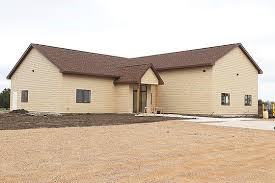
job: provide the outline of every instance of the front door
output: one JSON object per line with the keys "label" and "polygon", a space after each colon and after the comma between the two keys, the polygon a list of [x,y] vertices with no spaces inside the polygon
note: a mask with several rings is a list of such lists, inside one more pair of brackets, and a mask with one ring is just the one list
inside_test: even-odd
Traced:
{"label": "front door", "polygon": [[143,113],[145,112],[145,108],[147,105],[147,86],[145,85],[141,85],[140,90],[140,106],[139,104],[140,108],[140,112]]}
{"label": "front door", "polygon": [[139,102],[139,112],[145,112],[145,108],[147,105],[147,86],[145,85],[141,85],[140,88],[139,97],[139,101],[137,101],[138,99],[138,90],[136,89],[133,90],[133,113],[137,113],[138,112],[137,109],[137,102]]}

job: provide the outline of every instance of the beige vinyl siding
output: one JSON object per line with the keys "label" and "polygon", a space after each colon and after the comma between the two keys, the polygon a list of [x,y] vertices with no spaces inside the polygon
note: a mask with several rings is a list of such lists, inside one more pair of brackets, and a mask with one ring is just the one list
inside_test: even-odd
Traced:
{"label": "beige vinyl siding", "polygon": [[155,74],[151,68],[149,68],[145,73],[141,79],[141,83],[144,84],[149,84],[158,85],[158,79]]}
{"label": "beige vinyl siding", "polygon": [[158,85],[151,85],[151,89],[150,93],[152,93],[152,103],[151,107],[157,107],[158,106],[157,103],[157,99],[158,101],[157,96],[158,98],[157,89]]}
{"label": "beige vinyl siding", "polygon": [[118,84],[120,85],[115,85],[115,112],[118,113],[132,113],[133,109],[133,87],[132,85],[124,84]]}
{"label": "beige vinyl siding", "polygon": [[[132,93],[130,85],[126,84],[121,84],[113,85],[113,78],[108,78],[89,76],[77,75],[73,75],[63,74],[63,101],[62,106],[64,106],[62,113],[132,113]],[[91,90],[91,103],[76,103],[76,89],[80,89]]]}
{"label": "beige vinyl siding", "polygon": [[158,107],[157,103],[156,105],[157,99],[157,89],[158,85],[148,85],[147,90],[147,105],[149,114],[150,112],[154,112],[151,110],[155,107]]}
{"label": "beige vinyl siding", "polygon": [[[258,72],[254,66],[242,51],[240,48],[235,48],[221,59],[217,61],[213,68],[213,82],[214,86],[213,91],[213,102],[214,106],[215,114],[257,114],[258,110]],[[221,106],[221,93],[230,93],[230,106]],[[244,99],[245,95],[252,95],[252,106],[244,106]],[[236,75],[239,74],[239,76]]]}
{"label": "beige vinyl siding", "polygon": [[[113,79],[111,78],[96,77],[92,76],[75,75],[63,74],[63,93],[62,100],[63,98],[62,105],[63,107],[62,112],[67,113],[115,113],[114,99],[115,101],[115,87],[113,83]],[[76,89],[80,89],[91,90],[91,103],[76,103]]]}
{"label": "beige vinyl siding", "polygon": [[[62,94],[61,86],[62,82],[62,75],[56,67],[43,56],[40,52],[35,49],[32,49],[18,68],[11,78],[11,107],[13,103],[13,92],[17,92],[17,109],[25,109],[30,111],[47,112],[56,112],[60,111],[61,107],[60,103]],[[28,103],[21,103],[21,90],[28,90]],[[34,70],[34,72],[31,71]]]}
{"label": "beige vinyl siding", "polygon": [[[158,96],[159,100],[158,103],[159,107],[162,107],[165,113],[172,113],[195,114],[210,114],[213,112],[211,100],[212,96],[212,70],[211,66],[206,68],[199,68],[181,69],[165,71],[161,71],[160,75],[164,82],[164,85],[157,86],[159,92]],[[204,69],[207,72],[203,72]]]}

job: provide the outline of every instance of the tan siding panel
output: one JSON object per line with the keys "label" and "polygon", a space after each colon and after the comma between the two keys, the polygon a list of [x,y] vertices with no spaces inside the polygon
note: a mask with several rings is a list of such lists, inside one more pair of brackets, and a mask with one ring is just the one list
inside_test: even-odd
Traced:
{"label": "tan siding panel", "polygon": [[133,101],[133,92],[132,94],[133,87],[126,84],[122,84],[120,85],[116,85],[115,90],[115,112],[118,113],[132,113],[132,109],[133,109],[132,105]]}
{"label": "tan siding panel", "polygon": [[[214,86],[213,95],[215,114],[257,114],[258,102],[258,72],[245,55],[240,48],[236,48],[233,50],[218,61],[216,63],[213,69]],[[230,106],[221,106],[221,93],[230,93]],[[244,106],[244,95],[252,95],[252,106]],[[239,74],[239,76],[236,75]]]}
{"label": "tan siding panel", "polygon": [[151,107],[157,107],[157,102],[156,104],[157,100],[157,92],[156,94],[157,90],[157,87],[159,86],[155,85],[152,85],[151,87],[152,99],[152,103]]}
{"label": "tan siding panel", "polygon": [[[160,76],[161,76],[165,84],[158,87],[159,93],[159,106],[163,108],[164,112],[169,113],[199,114],[209,114],[213,112],[211,103],[210,99],[212,96],[212,71],[211,67],[207,68],[203,68],[181,69],[168,71],[164,71],[160,72]],[[203,72],[204,69],[207,72]]]}
{"label": "tan siding panel", "polygon": [[158,79],[150,67],[145,73],[141,79],[141,83],[144,84],[149,84],[158,85]]}
{"label": "tan siding panel", "polygon": [[[114,95],[115,91],[115,87],[113,84],[113,78],[106,78],[89,76],[77,75],[73,75],[63,74],[63,102],[62,104],[63,108],[62,112],[67,113],[115,113],[114,106],[114,101],[115,97]],[[82,89],[91,90],[91,103],[76,103],[76,89]]]}
{"label": "tan siding panel", "polygon": [[[63,102],[62,106],[64,106],[63,111],[65,113],[132,113],[131,102],[131,98],[130,87],[128,84],[114,85],[112,78],[106,78],[89,76],[75,75],[71,75],[63,74]],[[91,90],[91,103],[76,103],[76,89],[84,89]]]}
{"label": "tan siding panel", "polygon": [[[62,94],[61,85],[62,80],[62,75],[57,68],[35,49],[32,49],[13,75],[11,79],[11,92],[17,92],[17,109],[25,109],[30,111],[47,112],[59,112],[61,108],[60,103]],[[28,90],[29,96],[29,103],[21,103],[21,90]],[[11,105],[13,102],[11,96]],[[31,71],[34,70],[34,72]]]}

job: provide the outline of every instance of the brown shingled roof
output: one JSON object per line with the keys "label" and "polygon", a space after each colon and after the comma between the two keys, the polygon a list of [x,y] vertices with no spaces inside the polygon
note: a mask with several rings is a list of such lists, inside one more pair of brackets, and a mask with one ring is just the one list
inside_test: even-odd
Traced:
{"label": "brown shingled roof", "polygon": [[120,66],[123,60],[128,60],[125,58],[119,57],[99,54],[93,53],[74,50],[54,47],[47,46],[35,44],[31,45],[41,53],[49,60],[55,65],[59,68],[62,73],[80,74],[87,75],[103,76],[110,77],[120,77],[115,66]]}
{"label": "brown shingled roof", "polygon": [[141,64],[139,65],[131,65],[119,67],[120,73],[121,71],[121,77],[116,80],[115,79],[115,83],[135,83],[139,84],[141,83],[141,79],[145,73],[150,67],[155,74],[159,81],[159,85],[165,84],[164,83],[159,74],[155,69],[153,65],[151,64]]}
{"label": "brown shingled roof", "polygon": [[262,71],[260,68],[253,59],[248,53],[245,49],[240,43],[235,43],[237,44],[232,44],[213,47],[198,49],[178,52],[162,54],[135,58],[131,59],[133,62],[138,63],[152,63],[156,69],[156,70],[160,71],[161,70],[166,70],[184,68],[196,67],[203,66],[213,66],[220,58],[224,56],[233,49],[237,47],[240,47],[245,54],[256,68],[260,74]]}
{"label": "brown shingled roof", "polygon": [[163,84],[163,81],[159,75],[154,68],[152,64],[142,64],[138,66],[132,65],[127,58],[118,57],[114,56],[99,54],[74,50],[55,47],[36,44],[31,44],[6,78],[10,79],[12,75],[33,47],[36,49],[51,62],[59,69],[61,73],[68,74],[73,74],[88,75],[104,77],[110,77],[115,79],[114,83],[140,83],[142,77],[147,70],[151,68],[154,72],[159,81],[159,84]]}
{"label": "brown shingled roof", "polygon": [[178,52],[157,55],[134,58],[126,58],[114,56],[93,53],[61,48],[36,44],[31,44],[6,78],[10,79],[13,74],[32,48],[37,49],[42,54],[59,69],[61,73],[70,74],[77,74],[98,76],[115,78],[115,83],[139,83],[147,68],[152,68],[152,69],[158,78],[160,84],[164,84],[157,71],[173,69],[184,68],[207,66],[213,66],[215,62],[232,50],[237,47],[240,47],[245,54],[260,73],[263,71],[260,68],[240,43],[236,44],[233,44],[213,47],[193,50]]}

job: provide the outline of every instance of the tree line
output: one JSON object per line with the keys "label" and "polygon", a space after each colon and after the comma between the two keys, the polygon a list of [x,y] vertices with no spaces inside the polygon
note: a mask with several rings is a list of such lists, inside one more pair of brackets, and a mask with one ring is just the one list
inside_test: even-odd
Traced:
{"label": "tree line", "polygon": [[5,88],[0,94],[0,108],[2,108],[9,109],[10,107],[10,90],[9,88]]}

